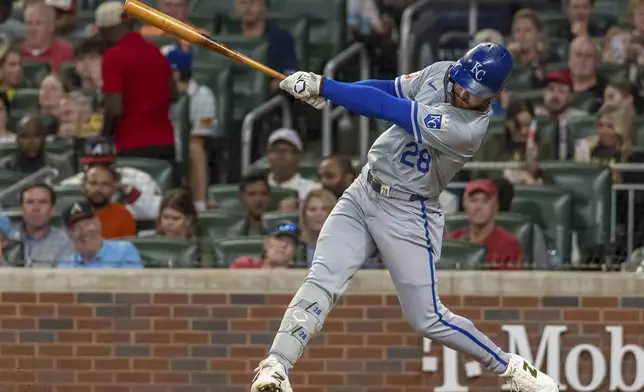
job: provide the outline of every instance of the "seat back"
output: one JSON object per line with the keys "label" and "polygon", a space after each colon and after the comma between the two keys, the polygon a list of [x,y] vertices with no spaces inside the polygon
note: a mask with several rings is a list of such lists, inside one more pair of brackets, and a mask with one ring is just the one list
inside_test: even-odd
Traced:
{"label": "seat back", "polygon": [[237,258],[242,256],[257,257],[261,257],[263,250],[263,243],[266,237],[258,236],[252,236],[250,237],[227,238],[216,241],[214,247],[217,253],[217,259],[222,261],[223,266],[230,266]]}
{"label": "seat back", "polygon": [[201,224],[202,235],[214,240],[226,237],[228,231],[231,225],[238,221],[239,217],[219,211],[209,211],[207,212],[200,213],[199,218],[200,226]]}
{"label": "seat back", "polygon": [[140,254],[145,268],[193,268],[199,266],[198,244],[194,241],[178,238],[154,236],[152,237],[137,237],[122,239],[130,242],[136,247]]}
{"label": "seat back", "polygon": [[296,212],[287,212],[273,211],[265,214],[262,219],[266,227],[269,231],[276,229],[281,223],[287,222],[291,222],[299,226],[299,214]]}
{"label": "seat back", "polygon": [[465,241],[459,241],[445,240],[443,242],[440,260],[436,264],[436,268],[440,270],[479,270],[484,269],[487,262],[487,253],[486,249],[483,245],[470,243]]}

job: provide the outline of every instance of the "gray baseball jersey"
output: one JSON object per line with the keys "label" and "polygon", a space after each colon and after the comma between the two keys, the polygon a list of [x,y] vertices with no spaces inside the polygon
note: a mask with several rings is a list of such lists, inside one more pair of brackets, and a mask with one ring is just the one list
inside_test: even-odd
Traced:
{"label": "gray baseball jersey", "polygon": [[453,62],[443,61],[434,64],[418,72],[398,77],[395,81],[396,93],[399,97],[414,101],[412,105],[412,123],[414,130],[413,136],[400,127],[394,125],[382,134],[372,146],[368,154],[368,164],[374,176],[393,189],[423,196],[435,201],[454,176],[479,148],[488,127],[490,111],[482,112],[456,108],[450,104],[451,86],[448,82],[447,73]]}

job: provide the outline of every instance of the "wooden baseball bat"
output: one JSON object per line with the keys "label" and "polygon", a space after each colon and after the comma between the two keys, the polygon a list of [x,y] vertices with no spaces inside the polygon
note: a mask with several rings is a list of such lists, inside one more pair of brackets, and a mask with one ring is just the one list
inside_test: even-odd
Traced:
{"label": "wooden baseball bat", "polygon": [[201,33],[197,28],[182,22],[147,5],[135,0],[126,0],[124,4],[124,12],[130,16],[134,17],[148,24],[158,28],[170,34],[193,44],[201,46],[235,60],[256,70],[264,73],[275,79],[282,80],[287,77],[279,72],[236,51],[232,50],[217,42],[206,34]]}

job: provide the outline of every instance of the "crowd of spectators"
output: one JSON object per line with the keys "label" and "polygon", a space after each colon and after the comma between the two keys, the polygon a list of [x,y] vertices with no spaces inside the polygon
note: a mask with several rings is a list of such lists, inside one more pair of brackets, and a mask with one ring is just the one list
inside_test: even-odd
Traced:
{"label": "crowd of spectators", "polygon": [[[239,133],[240,124],[224,130],[219,112],[221,98],[212,84],[198,77],[195,50],[188,42],[175,40],[157,27],[139,25],[124,15],[121,1],[26,0],[21,2],[2,0],[0,4],[0,161],[0,170],[28,176],[48,168],[56,171],[55,181],[32,182],[19,189],[15,205],[2,205],[6,213],[0,216],[0,244],[5,266],[12,259],[33,267],[90,268],[141,268],[149,262],[137,249],[135,238],[185,239],[197,243],[194,266],[213,266],[223,257],[217,248],[219,239],[238,238],[261,239],[261,253],[240,254],[228,263],[233,268],[280,268],[307,267],[313,258],[317,237],[337,201],[357,176],[357,164],[345,155],[322,156],[313,175],[304,173],[303,163],[311,161],[309,128],[320,119],[293,104],[295,116],[304,116],[305,124],[286,129],[267,120],[263,155],[247,173],[227,175],[235,180],[237,199],[231,204],[210,194],[209,187],[225,180],[221,168],[231,163],[224,158],[241,147],[237,144],[227,144],[222,151],[213,145],[226,134]],[[597,14],[593,0],[562,0],[563,15],[554,18],[535,9],[522,8],[513,13],[510,30],[483,28],[470,42],[501,42],[512,52],[516,68],[508,88],[493,102],[490,132],[474,161],[519,163],[496,174],[480,169],[466,173],[464,189],[450,188],[439,196],[445,217],[463,215],[467,225],[445,231],[446,240],[482,244],[486,249],[488,269],[563,268],[562,259],[577,263],[586,259],[588,251],[580,248],[574,232],[571,255],[558,255],[544,232],[535,225],[529,250],[510,231],[497,222],[497,217],[509,211],[514,187],[553,184],[540,165],[544,160],[607,164],[644,162],[640,136],[644,83],[644,0],[630,0],[626,24]],[[414,0],[347,0],[348,40],[366,43],[376,75],[392,79],[395,74],[402,11]],[[267,22],[268,0],[230,0],[232,5],[228,20],[218,33],[268,41],[267,64],[283,74],[297,70],[302,60],[293,35],[281,26]],[[630,215],[635,215],[634,230],[644,233],[644,219],[640,219],[644,198],[636,191],[633,211],[625,194],[616,194],[616,237],[612,248],[623,260]],[[183,22],[191,23],[191,0],[157,0],[159,10]],[[181,97],[187,97],[188,134],[184,137],[169,113]],[[612,184],[643,184],[642,174],[614,169]],[[228,217],[224,228],[215,235],[206,222],[218,214]],[[384,262],[376,251],[363,268],[381,268]],[[152,172],[168,166],[172,177],[161,180]],[[268,81],[269,94],[279,94],[276,81]],[[575,126],[592,118],[591,131]],[[633,247],[644,246],[644,236],[635,236]],[[158,162],[140,168],[135,159]],[[78,17],[83,12],[92,12],[92,19]],[[210,26],[199,26],[206,35]]]}

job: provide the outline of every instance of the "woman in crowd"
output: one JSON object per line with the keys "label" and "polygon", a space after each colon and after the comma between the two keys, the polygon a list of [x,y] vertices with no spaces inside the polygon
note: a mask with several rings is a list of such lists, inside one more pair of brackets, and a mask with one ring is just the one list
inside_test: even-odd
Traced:
{"label": "woman in crowd", "polygon": [[9,47],[0,53],[0,92],[6,93],[9,100],[12,99],[16,89],[26,87],[30,87],[29,82],[24,76],[22,62],[22,56],[20,52],[17,48]]}
{"label": "woman in crowd", "polygon": [[542,67],[547,63],[561,62],[561,58],[555,51],[551,50],[543,33],[542,28],[541,21],[537,13],[530,9],[521,9],[515,13],[512,23],[511,34],[511,40],[507,46],[508,50],[512,53],[515,64],[523,64],[532,67],[534,71],[534,88],[538,88],[543,77],[543,71]]}
{"label": "woman in crowd", "polygon": [[636,88],[627,80],[619,80],[615,81],[612,81],[605,87],[603,104],[626,105],[635,111],[641,105],[637,104],[640,100]]}
{"label": "woman in crowd", "polygon": [[43,114],[52,116],[58,119],[60,115],[60,103],[63,98],[69,91],[64,79],[58,73],[50,73],[43,78],[40,84],[38,94],[38,108],[40,113]]}
{"label": "woman in crowd", "polygon": [[310,192],[304,200],[300,212],[300,217],[299,221],[300,225],[302,243],[306,245],[307,265],[311,265],[318,237],[323,226],[331,211],[338,201],[332,193],[324,189],[319,189]]}
{"label": "woman in crowd", "polygon": [[0,93],[0,143],[15,143],[16,137],[15,133],[9,131],[8,126],[10,104],[6,94],[4,93]]}
{"label": "woman in crowd", "polygon": [[169,190],[165,193],[160,205],[156,228],[156,234],[162,236],[175,237],[189,239],[195,239],[200,237],[200,233],[199,218],[190,194],[187,190],[178,188]]}

